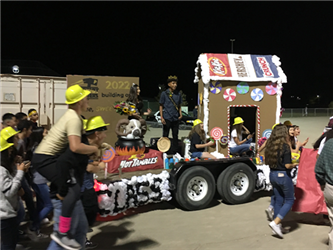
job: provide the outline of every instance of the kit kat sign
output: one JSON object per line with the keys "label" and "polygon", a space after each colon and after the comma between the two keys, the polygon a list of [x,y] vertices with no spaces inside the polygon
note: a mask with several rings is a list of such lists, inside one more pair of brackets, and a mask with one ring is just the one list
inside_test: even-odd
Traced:
{"label": "kit kat sign", "polygon": [[210,70],[210,74],[211,76],[230,77],[232,76],[228,59],[227,54],[207,54],[208,63]]}

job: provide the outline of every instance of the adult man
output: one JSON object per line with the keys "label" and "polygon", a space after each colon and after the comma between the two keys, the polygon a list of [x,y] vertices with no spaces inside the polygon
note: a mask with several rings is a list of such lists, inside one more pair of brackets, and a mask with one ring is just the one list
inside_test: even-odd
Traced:
{"label": "adult man", "polygon": [[39,117],[38,112],[37,113],[36,109],[31,109],[28,111],[28,115],[31,122],[32,120],[33,124],[33,129],[36,129],[38,126],[37,122]]}
{"label": "adult man", "polygon": [[[88,105],[87,97],[90,93],[90,91],[84,90],[78,85],[73,85],[66,90],[66,102],[69,106],[69,108],[66,112],[51,129],[48,134],[44,138],[35,151],[32,161],[32,166],[43,176],[51,182],[50,191],[52,202],[55,210],[54,214],[56,223],[58,222],[61,210],[62,202],[58,200],[56,195],[60,186],[61,188],[62,179],[60,178],[59,169],[57,169],[57,162],[60,155],[69,147],[72,152],[85,155],[98,154],[99,150],[96,146],[88,145],[81,142],[81,137],[83,129],[83,123],[80,115],[87,109]],[[84,216],[84,213],[81,201],[78,201],[75,206],[71,226],[71,233],[79,244],[83,245],[84,244],[87,222],[83,221],[76,217],[78,215]],[[56,245],[55,243],[51,243],[49,249],[54,249]]]}
{"label": "adult man", "polygon": [[160,102],[159,100],[160,105],[159,109],[160,111],[161,121],[163,125],[163,137],[168,137],[170,129],[172,129],[172,146],[169,154],[177,154],[178,144],[179,120],[181,120],[182,116],[181,106],[182,102],[182,98],[181,94],[176,89],[178,80],[177,76],[169,76],[167,80],[167,84],[169,88],[161,93]]}
{"label": "adult man", "polygon": [[321,187],[323,191],[328,212],[329,216],[329,219],[331,223],[331,228],[329,234],[329,250],[333,250],[333,173],[332,169],[333,159],[333,139],[329,139],[326,143],[321,153],[318,158],[316,163],[315,170],[316,178]]}

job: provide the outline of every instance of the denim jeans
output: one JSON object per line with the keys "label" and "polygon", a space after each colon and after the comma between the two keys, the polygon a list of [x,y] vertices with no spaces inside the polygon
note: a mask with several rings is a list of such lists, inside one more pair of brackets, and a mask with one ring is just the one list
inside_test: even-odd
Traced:
{"label": "denim jeans", "polygon": [[191,155],[192,158],[201,158],[202,157],[202,153],[204,152],[193,152]]}
{"label": "denim jeans", "polygon": [[233,154],[238,153],[240,154],[244,152],[248,151],[251,145],[250,145],[252,141],[252,138],[249,139],[244,143],[240,145],[238,145],[234,147],[230,147],[230,153]]}
{"label": "denim jeans", "polygon": [[[73,211],[71,223],[71,227],[70,232],[73,236],[76,241],[81,245],[82,249],[86,248],[85,247],[85,244],[86,236],[88,229],[88,224],[82,204],[80,199],[79,201],[77,201]],[[56,199],[52,199],[52,203],[54,208],[54,218],[53,216],[54,225],[53,229],[54,231],[58,231],[59,223],[59,216],[61,215],[62,207],[62,201]],[[47,250],[64,249],[52,240]]]}
{"label": "denim jeans", "polygon": [[53,207],[50,197],[48,184],[44,183],[42,184],[33,184],[32,187],[36,194],[37,202],[36,213],[37,218],[38,216],[39,225],[43,219],[52,211]]}
{"label": "denim jeans", "polygon": [[273,187],[274,195],[275,195],[274,214],[274,220],[277,216],[278,217],[282,220],[290,210],[292,208],[294,201],[294,186],[292,180],[289,173],[286,171],[271,171],[270,174],[270,180]]}

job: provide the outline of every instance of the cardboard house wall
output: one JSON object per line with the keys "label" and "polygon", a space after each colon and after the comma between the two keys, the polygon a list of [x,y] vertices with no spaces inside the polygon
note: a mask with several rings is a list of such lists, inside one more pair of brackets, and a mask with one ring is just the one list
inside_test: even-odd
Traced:
{"label": "cardboard house wall", "polygon": [[[230,141],[230,130],[233,123],[233,117],[231,117],[231,111],[233,107],[249,107],[256,108],[255,127],[255,138],[255,144],[263,136],[263,132],[269,133],[269,131],[275,123],[279,123],[280,119],[282,84],[286,83],[287,79],[280,66],[280,59],[276,56],[272,56],[228,54],[201,54],[198,58],[194,83],[198,83],[198,117],[203,121],[205,132],[209,135],[213,128],[218,127],[223,130],[223,134],[228,136],[228,141]],[[218,144],[218,151],[226,156],[229,155],[229,150],[228,145],[224,146]],[[238,87],[240,83],[248,85],[248,93],[243,92]],[[213,151],[216,149],[211,149],[208,151]],[[246,127],[246,119],[244,124]]]}

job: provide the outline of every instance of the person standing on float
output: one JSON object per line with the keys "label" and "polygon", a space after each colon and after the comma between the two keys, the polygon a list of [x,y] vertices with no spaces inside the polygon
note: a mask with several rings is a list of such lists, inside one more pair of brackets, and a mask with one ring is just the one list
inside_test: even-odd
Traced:
{"label": "person standing on float", "polygon": [[[80,115],[88,108],[88,101],[87,97],[90,93],[90,91],[84,90],[78,85],[73,85],[66,90],[66,102],[69,106],[69,108],[66,112],[51,129],[36,149],[32,159],[32,164],[41,175],[51,182],[50,190],[50,194],[55,211],[55,215],[59,215],[61,211],[61,204],[57,196],[58,189],[61,185],[61,180],[57,166],[57,162],[60,155],[63,154],[68,146],[73,153],[87,155],[98,154],[99,150],[97,146],[87,145],[81,142],[81,136],[83,132],[83,122]],[[85,229],[78,227],[83,232],[79,239],[75,238],[75,239],[81,246],[84,245],[87,228],[87,222],[85,221],[84,225]],[[83,211],[83,209],[81,202],[77,207],[78,210]],[[70,245],[73,240],[69,237],[68,241]],[[51,243],[52,247],[48,249],[55,249]],[[74,210],[74,214],[78,214]]]}
{"label": "person standing on float", "polygon": [[170,150],[170,154],[177,154],[178,144],[179,122],[182,118],[181,103],[182,105],[182,97],[180,92],[176,90],[177,86],[178,80],[177,76],[169,76],[167,80],[167,84],[169,88],[161,93],[160,102],[159,100],[160,105],[159,109],[161,118],[161,121],[163,125],[163,137],[168,137],[170,129],[172,130],[172,146]]}
{"label": "person standing on float", "polygon": [[140,94],[141,91],[139,85],[133,83],[132,87],[130,89],[129,96],[126,101],[131,103],[135,105],[136,111],[137,112],[133,115],[128,117],[128,119],[140,119],[142,115],[146,115],[147,116],[151,113],[151,109],[147,109],[147,112],[143,112],[143,102],[141,97]]}

